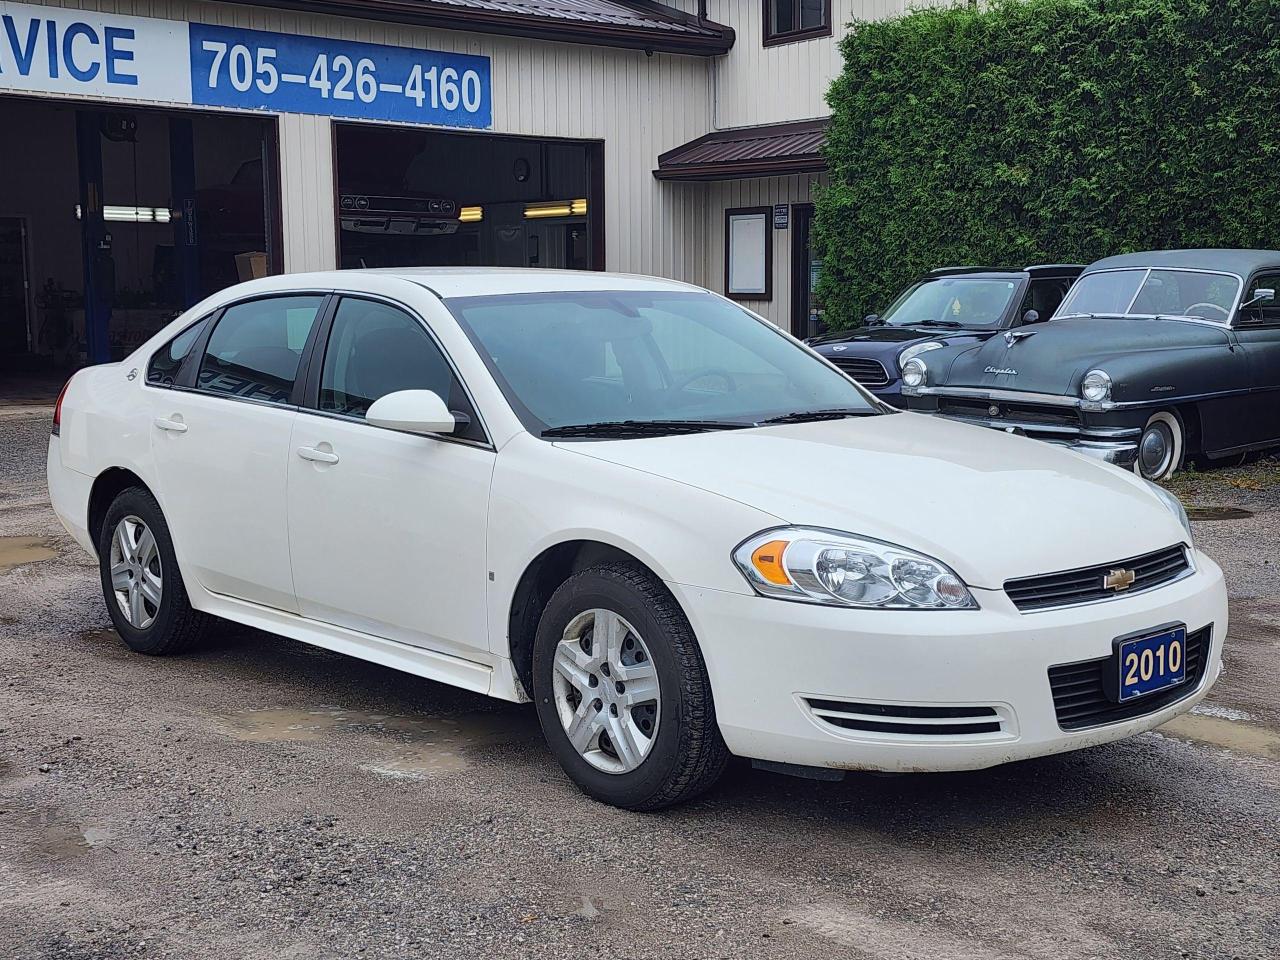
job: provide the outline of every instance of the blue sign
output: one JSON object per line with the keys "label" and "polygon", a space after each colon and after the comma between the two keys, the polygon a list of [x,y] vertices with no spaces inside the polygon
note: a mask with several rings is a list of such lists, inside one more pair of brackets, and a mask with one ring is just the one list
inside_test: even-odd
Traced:
{"label": "blue sign", "polygon": [[190,23],[191,101],[195,104],[471,128],[486,128],[492,125],[491,68],[487,57]]}

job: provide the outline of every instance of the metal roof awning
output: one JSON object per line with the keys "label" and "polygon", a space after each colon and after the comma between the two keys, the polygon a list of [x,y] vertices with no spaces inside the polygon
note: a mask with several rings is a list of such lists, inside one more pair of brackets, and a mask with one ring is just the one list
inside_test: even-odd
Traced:
{"label": "metal roof awning", "polygon": [[734,29],[653,0],[228,0],[235,3],[300,10],[306,12],[410,24],[457,31],[491,33],[548,40],[708,56],[724,54],[734,45]]}
{"label": "metal roof awning", "polygon": [[653,174],[658,180],[695,181],[735,179],[826,171],[827,165],[821,153],[825,140],[828,120],[824,118],[763,126],[730,129],[711,133],[661,154]]}

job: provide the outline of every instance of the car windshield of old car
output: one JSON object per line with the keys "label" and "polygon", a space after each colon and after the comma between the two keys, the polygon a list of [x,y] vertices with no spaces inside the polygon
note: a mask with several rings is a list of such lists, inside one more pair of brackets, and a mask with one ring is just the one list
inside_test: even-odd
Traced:
{"label": "car windshield of old car", "polygon": [[949,276],[923,280],[908,288],[880,317],[881,322],[893,326],[927,326],[970,328],[991,328],[999,325],[1019,285],[1014,280]]}
{"label": "car windshield of old car", "polygon": [[529,432],[546,436],[636,436],[748,427],[767,421],[803,421],[879,414],[884,409],[844,375],[766,323],[721,298],[699,292],[626,290],[499,295],[449,299],[446,303],[472,341]]}
{"label": "car windshield of old car", "polygon": [[1173,317],[1227,322],[1240,290],[1240,281],[1233,275],[1206,271],[1157,268],[1133,268],[1104,271],[1085,275],[1075,285],[1055,317]]}

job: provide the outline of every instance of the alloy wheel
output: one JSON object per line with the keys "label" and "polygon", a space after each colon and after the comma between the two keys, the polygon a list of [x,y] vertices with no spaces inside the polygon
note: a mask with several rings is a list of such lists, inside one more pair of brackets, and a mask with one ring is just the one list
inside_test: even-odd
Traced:
{"label": "alloy wheel", "polygon": [[619,774],[631,772],[641,765],[655,743],[660,711],[660,691],[657,673],[650,652],[638,632],[623,617],[608,609],[594,608],[578,614],[568,623],[556,648],[553,663],[553,691],[557,713],[571,745],[590,764],[605,773]]}
{"label": "alloy wheel", "polygon": [[110,551],[110,572],[112,589],[119,608],[131,626],[141,631],[150,627],[158,613],[163,593],[163,579],[160,553],[153,533],[144,521],[133,514],[120,520],[113,532]]}

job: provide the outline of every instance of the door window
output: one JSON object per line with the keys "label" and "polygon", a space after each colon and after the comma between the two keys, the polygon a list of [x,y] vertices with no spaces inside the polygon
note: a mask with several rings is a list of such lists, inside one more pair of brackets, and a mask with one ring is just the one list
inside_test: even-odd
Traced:
{"label": "door window", "polygon": [[1257,289],[1271,289],[1277,291],[1277,298],[1269,301],[1260,302],[1240,310],[1238,325],[1259,326],[1259,325],[1274,326],[1280,325],[1280,274],[1256,276],[1249,285],[1243,299],[1243,303],[1255,299]]}
{"label": "door window", "polygon": [[175,381],[179,373],[183,362],[201,336],[208,318],[206,317],[189,327],[162,347],[152,357],[147,368],[147,383],[159,386],[171,386]]}
{"label": "door window", "polygon": [[204,391],[279,404],[289,404],[305,344],[325,298],[321,295],[271,297],[237,304],[227,309],[210,336],[198,376],[198,388]]}
{"label": "door window", "polygon": [[483,439],[466,394],[440,349],[417,320],[405,312],[385,303],[345,297],[338,305],[325,353],[319,392],[319,410],[362,419],[374,401],[387,394],[406,389],[426,389],[439,394],[451,411],[464,413],[472,422],[459,428],[457,435],[473,439]]}

